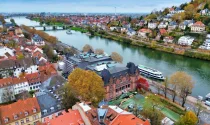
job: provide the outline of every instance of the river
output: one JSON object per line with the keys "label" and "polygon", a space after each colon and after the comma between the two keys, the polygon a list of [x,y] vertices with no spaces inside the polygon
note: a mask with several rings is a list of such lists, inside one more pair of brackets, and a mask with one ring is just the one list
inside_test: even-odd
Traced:
{"label": "river", "polygon": [[[66,31],[61,30],[59,31],[45,31],[49,34],[55,36],[61,41],[64,43],[71,45],[81,50],[84,45],[86,44],[90,44],[94,49],[99,48],[103,49],[106,53],[111,54],[112,52],[116,52],[123,56],[123,63],[125,64],[130,61],[135,63],[136,64],[141,64],[158,70],[162,72],[164,76],[169,76],[175,72],[178,71],[184,71],[191,75],[195,83],[194,86],[193,90],[192,95],[197,97],[199,95],[204,96],[209,93],[210,93],[210,62],[208,61],[201,60],[182,56],[176,55],[149,49],[130,45],[98,37],[90,37],[85,34],[79,32],[71,31],[74,33],[70,35],[66,35]],[[33,25],[38,25],[40,24],[34,21],[31,21],[23,17],[15,17],[14,19],[18,25],[25,24],[23,25],[35,26]],[[9,21],[9,19],[6,20]]]}

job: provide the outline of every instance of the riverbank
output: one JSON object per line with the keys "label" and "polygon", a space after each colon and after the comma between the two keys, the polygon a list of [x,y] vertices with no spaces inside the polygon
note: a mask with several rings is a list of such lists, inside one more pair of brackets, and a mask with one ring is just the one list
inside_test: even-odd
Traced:
{"label": "riverbank", "polygon": [[[150,41],[143,39],[137,38],[135,39],[131,37],[129,37],[125,35],[112,32],[104,31],[100,31],[92,33],[92,36],[97,36],[108,39],[113,40],[119,42],[125,43],[140,47],[144,47],[147,48],[164,52],[178,55],[185,56],[193,58],[201,59],[202,60],[206,60],[210,61],[210,52],[205,50],[194,49],[190,49],[185,47],[178,46],[169,46],[162,44],[161,44],[156,41]],[[87,29],[79,27],[72,27],[72,30],[79,31],[83,33],[86,33],[87,31]]]}

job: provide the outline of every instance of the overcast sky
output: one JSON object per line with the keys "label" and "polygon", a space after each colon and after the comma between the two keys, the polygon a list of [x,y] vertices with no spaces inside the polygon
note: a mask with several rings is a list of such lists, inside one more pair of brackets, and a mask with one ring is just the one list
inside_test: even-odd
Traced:
{"label": "overcast sky", "polygon": [[175,5],[179,5],[182,3],[188,2],[191,0],[0,0],[0,12],[70,12],[89,13],[87,12],[96,13],[101,13],[105,12],[110,13],[114,13],[115,11],[115,6],[117,11],[117,12],[124,13],[145,13],[150,12],[155,9],[159,10],[160,9],[171,6]]}

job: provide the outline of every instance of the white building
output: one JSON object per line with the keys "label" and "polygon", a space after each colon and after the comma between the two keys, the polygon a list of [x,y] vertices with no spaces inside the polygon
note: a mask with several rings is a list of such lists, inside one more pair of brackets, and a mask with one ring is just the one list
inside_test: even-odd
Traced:
{"label": "white building", "polygon": [[151,21],[148,23],[148,28],[153,29],[155,29],[157,26],[157,22]]}
{"label": "white building", "polygon": [[27,79],[24,77],[20,77],[22,78],[13,78],[13,82],[14,94],[16,95],[21,93],[25,91],[29,91],[29,85]]}
{"label": "white building", "polygon": [[36,65],[32,65],[26,68],[22,67],[20,67],[15,69],[14,74],[15,77],[19,77],[23,70],[24,70],[26,74],[29,74],[38,72],[38,66]]}
{"label": "white building", "polygon": [[158,26],[159,29],[166,28],[168,26],[168,22],[162,21],[164,22],[161,22]]}
{"label": "white building", "polygon": [[198,48],[210,50],[210,34],[207,34],[206,39],[203,44],[204,45],[202,45]]}
{"label": "white building", "polygon": [[37,46],[44,46],[45,45],[45,41],[37,34],[35,34],[32,38],[32,43]]}
{"label": "white building", "polygon": [[14,56],[14,50],[11,49],[6,47],[0,47],[0,56],[2,56],[6,58],[8,58],[10,56]]}
{"label": "white building", "polygon": [[191,26],[191,31],[194,32],[201,32],[205,31],[205,25],[200,21],[199,21],[195,23]]}
{"label": "white building", "polygon": [[193,43],[194,39],[193,37],[187,36],[183,36],[179,38],[178,43],[180,45],[188,45],[189,46]]}

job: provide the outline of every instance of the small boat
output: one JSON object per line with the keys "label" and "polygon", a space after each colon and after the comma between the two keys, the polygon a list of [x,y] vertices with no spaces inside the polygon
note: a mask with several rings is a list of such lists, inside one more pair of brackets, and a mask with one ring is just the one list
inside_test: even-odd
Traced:
{"label": "small boat", "polygon": [[160,80],[164,80],[165,79],[160,71],[147,67],[142,65],[138,65],[138,66],[140,73],[141,74],[146,76],[147,77],[156,79]]}
{"label": "small boat", "polygon": [[68,34],[72,34],[71,30],[70,29],[65,32]]}

